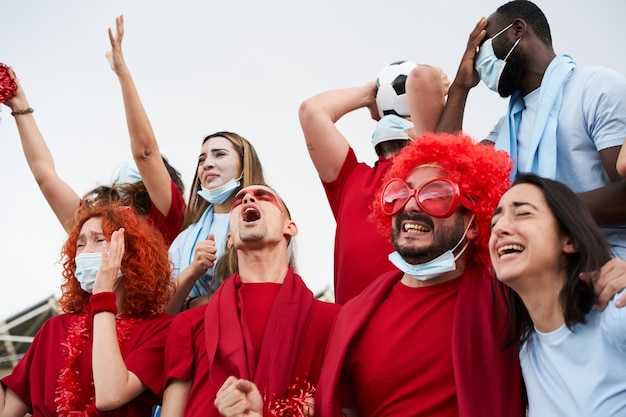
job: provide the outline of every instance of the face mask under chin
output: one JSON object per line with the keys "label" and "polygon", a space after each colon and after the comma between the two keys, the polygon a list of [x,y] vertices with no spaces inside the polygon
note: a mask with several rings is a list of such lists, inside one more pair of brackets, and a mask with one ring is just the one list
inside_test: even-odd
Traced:
{"label": "face mask under chin", "polygon": [[[471,218],[462,236],[455,246],[430,261],[420,264],[413,265],[408,263],[397,251],[390,254],[388,258],[391,263],[404,273],[419,281],[426,281],[438,277],[445,273],[456,270],[456,261],[465,251],[469,245],[470,241],[465,239],[474,219],[474,214]],[[454,254],[455,250],[465,242],[458,253]]]}
{"label": "face mask under chin", "polygon": [[234,178],[228,181],[222,185],[213,189],[208,189],[203,186],[200,190],[197,191],[198,195],[207,201],[212,204],[222,204],[240,187],[241,183],[240,181],[244,173],[238,178]]}

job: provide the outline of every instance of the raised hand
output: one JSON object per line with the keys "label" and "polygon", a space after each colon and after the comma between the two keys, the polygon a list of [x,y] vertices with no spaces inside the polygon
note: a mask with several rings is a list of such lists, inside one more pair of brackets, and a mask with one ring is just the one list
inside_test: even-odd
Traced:
{"label": "raised hand", "polygon": [[217,257],[217,250],[214,239],[214,235],[211,233],[207,240],[199,241],[196,245],[193,262],[192,263],[196,272],[197,272],[199,276],[205,273],[209,268],[213,267],[215,261]]}
{"label": "raised hand", "polygon": [[122,51],[122,44],[124,33],[124,22],[123,15],[116,18],[116,32],[114,36],[112,29],[110,27],[108,30],[109,37],[111,45],[111,51],[106,52],[105,56],[109,62],[113,71],[119,75],[121,71],[125,71],[127,70]]}

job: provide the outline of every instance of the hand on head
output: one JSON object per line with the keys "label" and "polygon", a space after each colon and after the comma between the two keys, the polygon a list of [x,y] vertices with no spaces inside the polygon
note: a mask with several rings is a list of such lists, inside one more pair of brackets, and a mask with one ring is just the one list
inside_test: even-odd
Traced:
{"label": "hand on head", "polygon": [[438,67],[433,67],[439,75],[441,80],[441,84],[443,89],[443,96],[447,95],[449,89],[450,83],[450,81],[447,75],[443,70],[442,68]]}
{"label": "hand on head", "polygon": [[102,248],[102,260],[96,276],[93,293],[114,291],[125,250],[124,233],[124,227],[112,233],[110,242],[104,242]]}
{"label": "hand on head", "polygon": [[468,90],[474,87],[480,82],[480,78],[475,68],[475,60],[477,53],[479,47],[485,38],[486,34],[487,19],[482,17],[478,22],[469,37],[466,49],[459,65],[453,84]]}
{"label": "hand on head", "polygon": [[370,112],[370,114],[373,120],[378,121],[380,120],[380,116],[376,101],[377,88],[376,81],[373,81],[366,84],[366,86],[370,88],[371,93],[368,99],[368,103],[366,106]]}

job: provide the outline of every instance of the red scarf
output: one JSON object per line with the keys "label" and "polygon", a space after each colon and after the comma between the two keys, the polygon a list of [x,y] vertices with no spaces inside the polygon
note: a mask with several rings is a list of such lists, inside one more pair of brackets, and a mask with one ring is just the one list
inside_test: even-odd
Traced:
{"label": "red scarf", "polygon": [[314,297],[300,277],[290,267],[272,306],[266,326],[258,362],[255,363],[251,339],[246,320],[238,310],[239,290],[242,280],[237,272],[220,286],[207,306],[205,316],[205,337],[211,379],[219,388],[230,375],[254,381],[266,400],[285,396],[290,385],[294,366],[301,345],[305,343],[303,336],[313,309]]}
{"label": "red scarf", "polygon": [[[521,375],[516,349],[502,350],[504,324],[499,318],[506,314],[502,300],[492,292],[492,277],[486,268],[471,261],[467,266],[461,279],[455,312],[452,338],[453,360],[460,417],[479,416],[520,417],[525,414]],[[358,296],[344,305],[333,328],[327,347],[324,364],[316,392],[316,416],[328,417],[341,414],[335,396],[345,358],[351,342],[357,333],[363,328],[392,289],[402,277],[402,273],[397,270],[382,275]]]}

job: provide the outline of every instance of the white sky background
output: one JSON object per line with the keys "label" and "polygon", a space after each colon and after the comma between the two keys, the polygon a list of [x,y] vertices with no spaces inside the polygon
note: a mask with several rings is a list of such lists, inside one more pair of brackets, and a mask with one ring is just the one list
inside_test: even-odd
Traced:
{"label": "white sky background", "polygon": [[[268,182],[277,189],[289,206],[300,232],[296,245],[299,271],[314,293],[332,285],[332,250],[334,242],[334,221],[316,173],[308,155],[296,113],[302,100],[325,90],[363,84],[374,79],[382,67],[393,61],[405,59],[441,66],[453,80],[469,34],[480,17],[489,15],[504,1],[329,0],[293,1],[127,0],[89,1],[79,0],[1,0],[0,61],[13,66],[35,111],[35,117],[55,159],[57,171],[80,195],[99,184],[110,184],[115,169],[131,155],[118,82],[103,54],[109,49],[107,31],[118,14],[125,15],[124,53],[163,153],[183,175],[186,186],[190,185],[203,136],[219,130],[235,131],[251,141],[261,156]],[[2,284],[0,292],[0,319],[6,318],[59,291],[62,270],[57,262],[65,234],[39,190],[26,164],[13,118],[6,106],[0,106],[0,177],[4,179],[0,208]],[[556,53],[569,52],[582,65],[602,65],[626,74],[626,55],[624,51],[626,3],[616,0],[536,0],[550,21]],[[481,84],[472,91],[465,116],[465,130],[481,140],[505,110],[506,102]],[[341,119],[338,126],[352,144],[360,160],[373,163],[376,158],[369,139],[375,125],[367,110],[359,110]]]}

